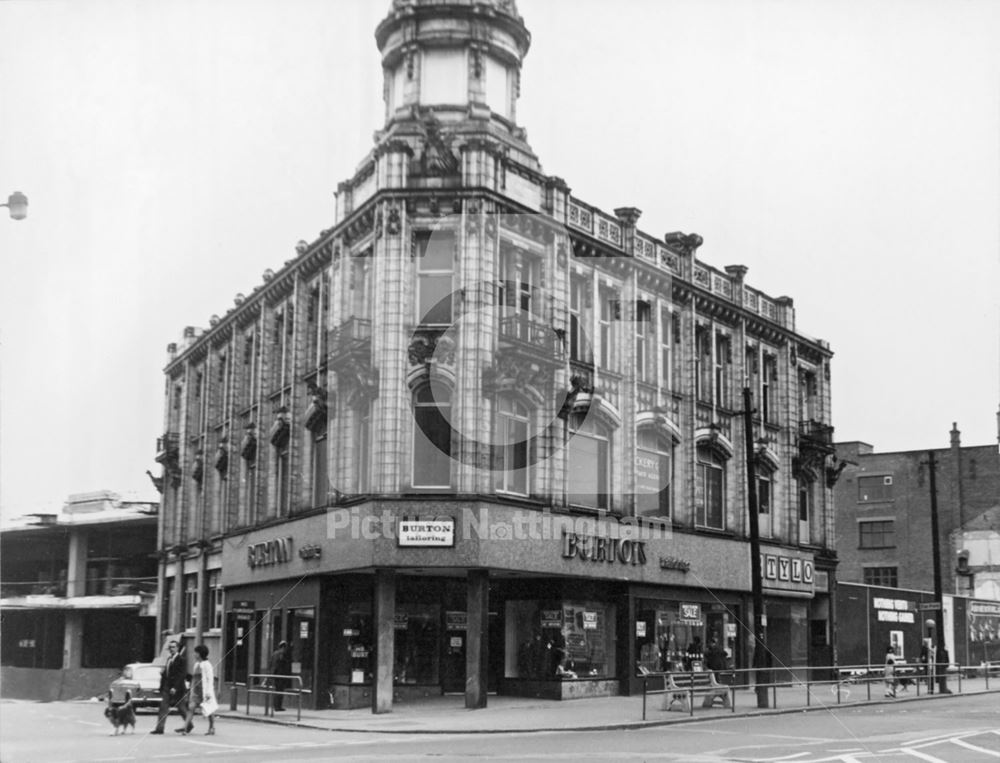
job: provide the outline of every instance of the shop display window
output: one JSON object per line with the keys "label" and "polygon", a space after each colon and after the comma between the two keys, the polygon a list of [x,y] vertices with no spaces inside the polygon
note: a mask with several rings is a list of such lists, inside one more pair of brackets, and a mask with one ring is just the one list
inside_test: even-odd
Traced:
{"label": "shop display window", "polygon": [[726,667],[732,667],[736,648],[736,614],[734,608],[715,609],[715,605],[687,602],[674,602],[650,600],[640,600],[637,604],[634,631],[637,676],[647,672],[696,671],[706,668],[706,654],[714,640],[725,653]]}
{"label": "shop display window", "polygon": [[334,683],[347,683],[358,684],[370,682],[374,665],[372,655],[372,647],[374,643],[374,635],[371,600],[360,600],[348,601],[335,618],[333,661],[333,673]]}
{"label": "shop display window", "polygon": [[439,661],[440,663],[439,643],[441,616],[441,605],[416,602],[397,603],[395,615],[395,662],[394,673],[396,684],[437,684],[440,679]]}
{"label": "shop display window", "polygon": [[569,600],[518,600],[506,602],[506,677],[537,680],[561,680],[577,678],[613,678],[615,674],[615,607],[600,602]]}
{"label": "shop display window", "polygon": [[301,677],[303,690],[311,690],[313,685],[313,671],[315,656],[315,630],[316,626],[315,611],[313,607],[289,609],[286,614],[286,639],[291,647],[291,673]]}

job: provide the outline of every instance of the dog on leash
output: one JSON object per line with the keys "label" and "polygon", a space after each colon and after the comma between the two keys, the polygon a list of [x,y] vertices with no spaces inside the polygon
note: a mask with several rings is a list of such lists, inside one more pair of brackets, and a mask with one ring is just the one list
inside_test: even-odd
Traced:
{"label": "dog on leash", "polygon": [[136,716],[130,694],[126,694],[125,702],[121,703],[115,703],[111,692],[108,692],[107,705],[104,711],[104,714],[114,728],[114,735],[117,736],[120,731],[123,735],[129,726],[132,728],[132,733],[134,733],[136,722]]}

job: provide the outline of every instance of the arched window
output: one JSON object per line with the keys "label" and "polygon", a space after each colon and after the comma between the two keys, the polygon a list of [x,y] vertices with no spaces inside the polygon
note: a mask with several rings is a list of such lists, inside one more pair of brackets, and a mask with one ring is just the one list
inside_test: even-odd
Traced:
{"label": "arched window", "polygon": [[646,426],[639,429],[637,436],[635,464],[635,515],[643,516],[669,517],[672,507],[672,497],[674,458],[673,453],[674,449],[673,440],[653,427]]}
{"label": "arched window", "polygon": [[606,510],[610,508],[610,435],[607,428],[595,421],[593,416],[574,414],[569,421],[570,437],[567,447],[567,491],[570,504],[590,508]]}
{"label": "arched window", "polygon": [[717,450],[703,445],[697,448],[697,468],[700,497],[698,508],[697,525],[715,529],[725,529],[725,503],[726,463]]}
{"label": "arched window", "polygon": [[413,486],[424,488],[438,488],[449,487],[451,483],[451,441],[450,406],[451,392],[446,386],[433,382],[420,386],[414,395],[413,470]]}
{"label": "arched window", "polygon": [[493,455],[494,489],[499,492],[528,496],[530,487],[529,448],[529,434],[530,412],[526,406],[509,396],[501,396],[497,401]]}

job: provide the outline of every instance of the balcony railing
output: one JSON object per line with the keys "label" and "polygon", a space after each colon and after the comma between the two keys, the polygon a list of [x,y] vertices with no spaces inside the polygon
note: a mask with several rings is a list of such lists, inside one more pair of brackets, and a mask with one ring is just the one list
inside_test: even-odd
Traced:
{"label": "balcony railing", "polygon": [[156,439],[156,462],[161,463],[176,460],[179,452],[179,442],[180,438],[178,433],[169,432]]}
{"label": "balcony railing", "polygon": [[499,332],[501,344],[516,346],[542,358],[555,362],[561,362],[562,344],[559,337],[550,326],[532,320],[526,316],[514,315],[500,319]]}
{"label": "balcony railing", "polygon": [[359,351],[367,351],[370,346],[372,334],[372,324],[370,320],[351,316],[338,327],[330,331],[329,338],[330,358],[335,359]]}

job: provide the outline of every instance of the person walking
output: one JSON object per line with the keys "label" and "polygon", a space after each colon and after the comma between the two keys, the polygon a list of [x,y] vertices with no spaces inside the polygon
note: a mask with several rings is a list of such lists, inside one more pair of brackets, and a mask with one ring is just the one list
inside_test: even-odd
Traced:
{"label": "person walking", "polygon": [[[279,677],[282,676],[291,675],[291,656],[289,647],[286,641],[281,641],[271,656],[269,668],[269,673],[275,676],[279,676],[274,679],[274,686],[276,691],[281,692],[287,691],[291,683],[290,679]],[[276,693],[274,697],[273,707],[274,711],[283,711],[284,694]]]}
{"label": "person walking", "polygon": [[887,648],[885,658],[884,674],[885,688],[885,697],[896,698],[895,658],[895,654],[891,643]]}
{"label": "person walking", "polygon": [[168,643],[169,656],[161,673],[160,686],[161,699],[158,711],[158,720],[155,728],[150,734],[163,734],[166,720],[172,708],[176,708],[182,717],[186,717],[188,708],[187,695],[187,675],[186,660],[179,648],[178,642],[173,640]]}
{"label": "person walking", "polygon": [[214,716],[218,709],[218,705],[215,693],[215,685],[214,668],[207,658],[209,653],[208,647],[202,644],[195,647],[195,652],[198,658],[194,668],[191,687],[190,698],[185,719],[185,728],[177,730],[188,735],[193,729],[193,719],[196,709],[200,708],[203,716],[208,720],[209,727],[205,735],[215,735]]}

